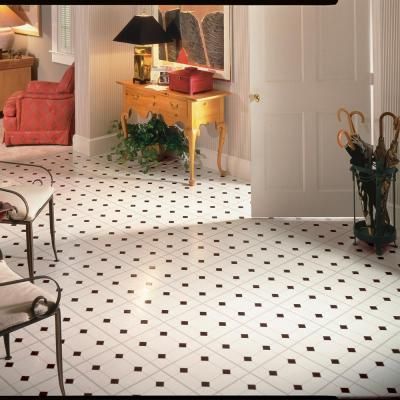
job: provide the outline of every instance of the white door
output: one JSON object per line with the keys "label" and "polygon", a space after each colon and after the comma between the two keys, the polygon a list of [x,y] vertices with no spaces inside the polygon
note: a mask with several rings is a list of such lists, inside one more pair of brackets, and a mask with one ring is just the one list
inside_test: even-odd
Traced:
{"label": "white door", "polygon": [[347,124],[337,122],[336,112],[339,107],[362,111],[366,117],[366,126],[358,128],[361,136],[369,141],[370,98],[369,75],[369,0],[340,0],[336,6],[249,6],[250,62],[250,93],[260,95],[260,102],[253,101],[251,105],[252,213],[253,217],[284,216],[330,216],[335,217],[352,215],[352,180],[348,154],[344,149],[340,149],[336,142],[336,132]]}

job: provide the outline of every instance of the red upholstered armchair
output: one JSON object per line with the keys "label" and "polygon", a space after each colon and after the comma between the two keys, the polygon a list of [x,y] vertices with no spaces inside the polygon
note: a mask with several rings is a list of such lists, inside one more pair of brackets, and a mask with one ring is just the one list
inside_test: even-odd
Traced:
{"label": "red upholstered armchair", "polygon": [[26,90],[15,92],[6,102],[3,109],[4,139],[5,146],[16,145],[39,144],[48,144],[71,145],[74,132],[74,63],[66,71],[60,82],[33,81],[29,83]]}

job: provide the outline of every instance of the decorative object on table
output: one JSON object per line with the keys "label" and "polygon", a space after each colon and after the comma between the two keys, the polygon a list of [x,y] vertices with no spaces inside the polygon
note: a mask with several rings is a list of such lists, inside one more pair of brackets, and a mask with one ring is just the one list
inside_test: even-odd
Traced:
{"label": "decorative object on table", "polygon": [[10,50],[12,46],[14,39],[14,32],[12,28],[16,26],[23,25],[25,21],[15,13],[9,6],[5,5],[0,5],[0,60],[2,57],[2,53]]}
{"label": "decorative object on table", "polygon": [[177,126],[168,126],[159,114],[152,115],[149,121],[143,123],[131,124],[126,121],[130,116],[131,112],[122,114],[120,122],[114,121],[112,127],[111,132],[117,131],[117,136],[120,141],[113,149],[113,153],[109,157],[110,160],[112,155],[118,155],[118,161],[137,161],[143,168],[143,172],[147,173],[150,168],[166,158],[168,156],[173,156],[181,158],[187,167],[189,150],[188,149],[188,142],[182,130]]}
{"label": "decorative object on table", "polygon": [[171,37],[174,41],[156,46],[153,64],[158,65],[172,65],[178,68],[182,68],[186,65],[197,67],[202,70],[214,70],[216,79],[231,80],[231,27],[232,7],[228,5],[155,5],[153,9],[153,14]]}
{"label": "decorative object on table", "polygon": [[191,95],[212,90],[213,90],[213,72],[205,71],[201,71],[194,67],[187,67],[182,70],[173,71],[169,73],[169,88],[172,90],[190,94]]}
{"label": "decorative object on table", "polygon": [[[395,183],[397,170],[396,166],[399,161],[397,154],[398,146],[398,139],[400,128],[400,118],[389,112],[382,113],[379,119],[379,126],[380,130],[378,143],[374,152],[371,145],[361,140],[355,131],[352,116],[358,114],[364,119],[362,114],[358,111],[349,112],[342,108],[338,112],[338,119],[341,111],[347,113],[350,133],[342,129],[337,134],[338,145],[344,147],[351,156],[351,169],[353,176],[354,243],[356,243],[356,238],[376,245],[376,254],[381,255],[383,250],[383,245],[393,242],[396,247],[396,211],[395,207],[396,201],[396,194]],[[383,120],[385,116],[391,116],[393,120],[394,137],[388,150],[385,147],[383,133]],[[356,183],[363,208],[364,220],[356,221],[355,198],[355,187]],[[387,208],[387,203],[391,182],[393,182],[392,188],[393,192],[393,224],[392,226]],[[344,135],[348,140],[347,144],[343,146],[342,139]]]}
{"label": "decorative object on table", "polygon": [[8,5],[24,22],[22,26],[15,27],[14,30],[15,33],[24,35],[33,36],[41,36],[41,5],[31,5],[33,4],[24,5],[20,5]]}
{"label": "decorative object on table", "polygon": [[6,102],[3,109],[4,119],[4,142],[6,146],[14,145],[41,144],[71,145],[74,132],[74,63],[65,72],[60,82],[33,81],[29,82],[25,91],[19,91],[12,94]]}
{"label": "decorative object on table", "polygon": [[151,79],[152,53],[152,44],[165,43],[172,40],[153,16],[142,14],[133,17],[130,21],[117,36],[113,39],[114,41],[128,43],[136,45],[134,49],[134,73],[133,82],[148,83]]}
{"label": "decorative object on table", "polygon": [[160,75],[158,80],[158,84],[168,86],[169,84],[169,73],[166,71],[160,71]]}

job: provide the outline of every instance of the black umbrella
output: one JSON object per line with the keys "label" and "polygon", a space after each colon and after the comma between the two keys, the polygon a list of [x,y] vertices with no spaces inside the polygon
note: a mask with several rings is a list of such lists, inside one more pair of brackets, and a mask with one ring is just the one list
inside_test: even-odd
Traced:
{"label": "black umbrella", "polygon": [[[385,112],[380,117],[379,123],[380,123],[379,141],[375,154],[377,165],[381,170],[394,167],[398,164],[399,160],[397,156],[398,146],[398,139],[400,128],[400,118],[389,112]],[[380,205],[383,216],[384,224],[390,224],[390,219],[387,207],[387,203],[391,182],[391,176],[386,174],[385,175],[380,189],[381,191],[381,203]],[[383,118],[388,115],[393,118],[393,128],[395,132],[394,137],[388,150],[385,151],[383,135]],[[381,145],[380,149],[377,148]]]}
{"label": "black umbrella", "polygon": [[[340,147],[345,147],[346,150],[351,157],[350,163],[355,166],[371,169],[372,168],[373,156],[373,146],[363,140],[357,133],[354,126],[353,119],[354,115],[360,116],[362,124],[366,120],[362,112],[358,111],[348,112],[345,108],[340,108],[337,112],[337,117],[340,122],[342,112],[346,115],[349,127],[350,133],[344,130],[340,130],[337,135],[337,140]],[[375,202],[375,181],[373,176],[369,173],[354,170],[356,177],[358,191],[361,202],[363,213],[367,226],[373,227],[374,223],[373,218],[373,209]],[[347,144],[344,146],[341,141],[343,134],[347,139]]]}

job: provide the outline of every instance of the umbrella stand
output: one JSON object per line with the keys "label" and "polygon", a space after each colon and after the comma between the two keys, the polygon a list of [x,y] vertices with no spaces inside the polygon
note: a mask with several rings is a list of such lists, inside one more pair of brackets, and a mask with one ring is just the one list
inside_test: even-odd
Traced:
{"label": "umbrella stand", "polygon": [[[379,206],[375,208],[375,217],[371,216],[371,221],[373,221],[373,229],[367,224],[365,220],[356,221],[355,198],[355,181],[359,185],[363,184],[369,186],[375,184],[375,191],[376,205],[381,204],[384,191],[384,182],[393,182],[392,188],[394,201],[395,199],[395,188],[397,168],[378,168],[375,170],[354,165],[352,165],[350,169],[353,175],[353,197],[354,225],[353,229],[356,243],[356,238],[375,245],[377,255],[382,255],[383,245],[393,242],[396,246],[396,221],[394,217],[394,225],[385,222],[385,216],[384,209]],[[395,201],[393,204],[393,214],[395,218]]]}
{"label": "umbrella stand", "polygon": [[[384,244],[394,242],[396,248],[395,187],[397,168],[395,167],[399,161],[397,154],[400,128],[400,118],[389,112],[382,113],[379,119],[379,140],[374,152],[372,145],[363,141],[356,131],[353,122],[353,115],[359,115],[364,123],[364,115],[359,111],[348,112],[345,108],[340,108],[337,112],[337,117],[340,122],[342,113],[346,114],[350,133],[342,129],[337,134],[337,142],[340,147],[345,149],[351,157],[350,161],[353,180],[353,197],[354,245],[357,238],[366,242],[375,244],[377,254],[381,256]],[[393,120],[394,138],[388,150],[386,150],[383,133],[383,118],[389,115]],[[393,210],[394,222],[391,226],[387,205],[388,196],[392,180],[393,200]],[[356,222],[356,184],[362,207],[364,219]],[[347,139],[347,145],[341,142],[344,135]]]}

